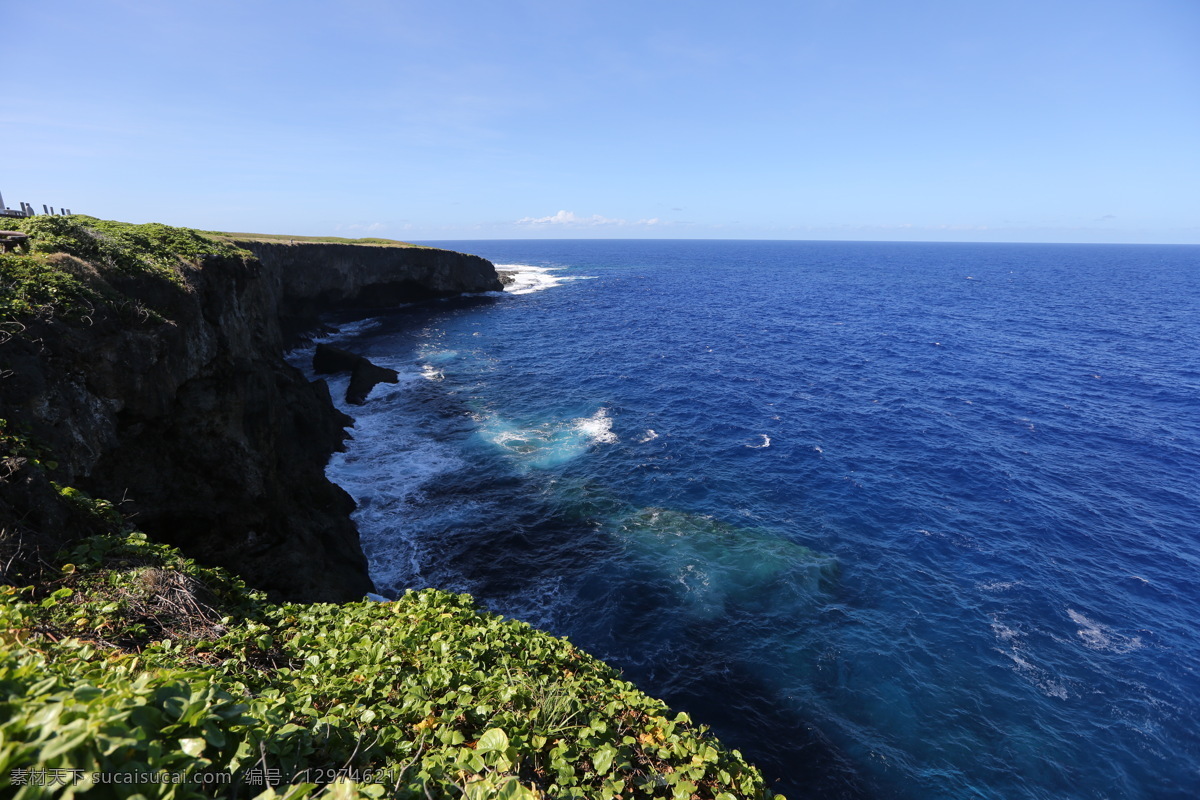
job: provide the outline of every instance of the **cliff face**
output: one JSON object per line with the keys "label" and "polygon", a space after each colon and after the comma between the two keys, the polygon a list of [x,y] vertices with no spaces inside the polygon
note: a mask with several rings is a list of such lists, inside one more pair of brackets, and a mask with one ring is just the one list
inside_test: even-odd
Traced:
{"label": "cliff face", "polygon": [[[501,288],[490,263],[477,257],[433,250],[345,245],[244,243],[258,258],[208,257],[183,271],[182,286],[147,276],[133,277],[64,255],[54,256],[65,270],[157,311],[166,321],[98,308],[75,323],[53,317],[27,320],[21,332],[0,345],[0,406],[6,419],[24,425],[59,461],[51,477],[117,503],[137,527],[203,561],[228,568],[280,598],[303,600],[355,600],[372,588],[350,513],[353,500],[323,476],[329,454],[340,447],[348,419],[334,408],[324,381],[311,382],[282,359],[285,338],[315,323],[318,313],[339,306],[385,307],[400,302]],[[8,537],[32,517],[30,488],[18,486],[19,472],[0,488],[0,500],[9,504]]]}
{"label": "cliff face", "polygon": [[282,326],[286,334],[292,334],[311,328],[321,313],[342,306],[378,309],[393,307],[400,303],[444,297],[470,292],[498,291],[503,288],[493,265],[482,257],[431,248],[403,248],[327,243],[286,244],[281,242],[240,241],[237,245],[253,252],[278,285]]}

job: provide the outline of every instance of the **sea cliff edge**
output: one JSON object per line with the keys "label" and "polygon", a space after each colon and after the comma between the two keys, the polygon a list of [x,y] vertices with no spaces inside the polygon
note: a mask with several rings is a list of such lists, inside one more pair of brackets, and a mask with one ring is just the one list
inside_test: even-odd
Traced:
{"label": "sea cliff edge", "polygon": [[777,798],[739,752],[726,749],[706,729],[623,681],[619,672],[562,639],[480,608],[470,596],[412,588],[390,603],[362,601],[371,586],[346,493],[325,478],[323,468],[351,420],[336,410],[323,381],[311,381],[283,359],[284,348],[327,309],[364,308],[501,288],[491,264],[475,257],[415,247],[281,242],[279,237],[216,236],[156,224],[132,225],[79,216],[21,219],[33,252],[0,254],[0,660],[0,790],[31,799],[83,791],[99,800],[137,795],[157,800],[254,797],[263,800],[418,798],[694,798],[701,800]]}
{"label": "sea cliff edge", "polygon": [[[55,456],[54,480],[113,502],[146,534],[208,564],[226,567],[279,600],[354,601],[373,589],[351,514],[354,501],[323,475],[328,456],[341,447],[349,419],[334,407],[324,381],[311,381],[282,358],[286,345],[316,324],[321,313],[341,308],[385,309],[405,302],[502,289],[493,265],[480,257],[431,248],[232,239],[191,258],[147,257],[141,266],[121,263],[119,254],[89,251],[87,226],[59,216],[33,235],[61,251],[47,256],[51,266],[81,283],[85,296],[54,299],[7,323],[0,348],[0,407],[9,425],[23,430]],[[0,485],[8,551],[57,548],[77,534],[59,521],[39,519],[47,505],[38,501],[36,488],[16,480]]]}

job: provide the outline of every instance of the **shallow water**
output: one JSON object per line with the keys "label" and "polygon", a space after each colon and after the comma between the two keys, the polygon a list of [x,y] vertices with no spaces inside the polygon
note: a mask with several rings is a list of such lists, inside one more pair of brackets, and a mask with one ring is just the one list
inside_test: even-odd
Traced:
{"label": "shallow water", "polygon": [[354,440],[328,472],[359,501],[358,519],[377,585],[384,595],[426,585],[471,592],[489,607],[563,635],[621,668],[644,689],[710,723],[794,797],[943,798],[1186,798],[1200,796],[1200,650],[1195,621],[1200,615],[1200,247],[658,241],[441,242],[523,271],[509,293],[417,306],[343,328],[333,339],[401,373],[401,383],[379,386],[355,415]]}

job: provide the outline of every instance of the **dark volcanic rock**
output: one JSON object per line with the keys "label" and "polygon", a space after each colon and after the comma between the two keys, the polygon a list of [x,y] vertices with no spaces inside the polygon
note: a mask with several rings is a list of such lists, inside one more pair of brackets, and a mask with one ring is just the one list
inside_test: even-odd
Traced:
{"label": "dark volcanic rock", "polygon": [[363,404],[372,388],[380,382],[398,383],[398,373],[391,369],[380,367],[372,363],[364,357],[360,357],[351,374],[351,380],[346,393],[347,402],[357,405]]}
{"label": "dark volcanic rock", "polygon": [[323,343],[316,346],[312,362],[313,370],[319,374],[332,374],[344,372],[351,372],[363,357],[345,350]]}
{"label": "dark volcanic rock", "polygon": [[357,405],[363,404],[373,387],[380,382],[398,383],[398,373],[394,370],[377,366],[364,357],[327,344],[318,344],[313,359],[313,368],[317,373],[326,374],[349,372],[352,376],[345,395],[347,402]]}
{"label": "dark volcanic rock", "polygon": [[487,291],[500,291],[503,287],[493,264],[478,256],[425,247],[394,247],[329,243],[296,243],[243,241],[236,244],[253,252],[273,278],[279,282],[281,324],[285,335],[290,337],[314,327],[320,314],[339,308],[376,309],[390,308],[400,304]]}

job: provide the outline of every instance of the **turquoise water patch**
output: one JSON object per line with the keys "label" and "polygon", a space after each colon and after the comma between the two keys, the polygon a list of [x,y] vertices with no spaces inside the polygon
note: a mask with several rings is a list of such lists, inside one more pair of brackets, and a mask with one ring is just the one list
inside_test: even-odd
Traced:
{"label": "turquoise water patch", "polygon": [[559,467],[580,456],[595,446],[617,443],[618,439],[611,429],[612,421],[606,408],[601,408],[591,415],[567,420],[523,424],[503,419],[497,414],[486,415],[479,423],[478,434],[479,438],[499,449],[522,470],[545,470]]}
{"label": "turquoise water patch", "polygon": [[357,517],[381,589],[426,585],[469,591],[495,611],[533,621],[608,660],[645,689],[710,724],[793,797],[1024,800],[1191,800],[1200,795],[1200,641],[1197,637],[1200,494],[1200,248],[784,242],[538,241],[452,244],[502,263],[535,262],[525,293],[417,306],[360,329],[347,345],[428,380],[406,380],[356,409],[355,443],[329,467],[361,504]]}
{"label": "turquoise water patch", "polygon": [[838,572],[836,560],[767,531],[734,526],[705,515],[647,506],[613,522],[614,532],[637,557],[655,565],[688,614],[714,620],[727,614],[733,605],[743,608],[797,603],[799,598],[815,599],[819,592],[830,590]]}

